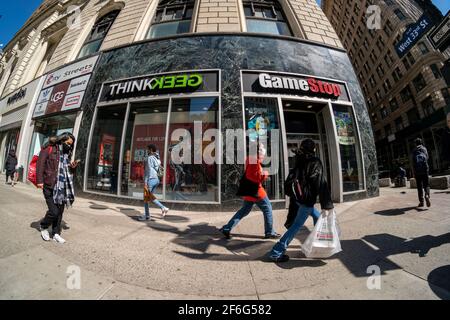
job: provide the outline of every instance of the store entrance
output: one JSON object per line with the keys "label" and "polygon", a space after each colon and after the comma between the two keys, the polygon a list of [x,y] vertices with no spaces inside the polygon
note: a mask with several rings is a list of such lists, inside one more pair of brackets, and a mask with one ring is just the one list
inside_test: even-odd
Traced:
{"label": "store entrance", "polygon": [[327,179],[331,182],[331,178],[327,143],[325,126],[324,125],[324,118],[322,112],[327,105],[324,103],[316,103],[293,100],[283,100],[283,113],[286,131],[286,137],[288,160],[288,169],[291,170],[295,165],[295,156],[300,147],[302,141],[307,138],[312,139],[316,144],[316,156],[322,160],[326,174]]}

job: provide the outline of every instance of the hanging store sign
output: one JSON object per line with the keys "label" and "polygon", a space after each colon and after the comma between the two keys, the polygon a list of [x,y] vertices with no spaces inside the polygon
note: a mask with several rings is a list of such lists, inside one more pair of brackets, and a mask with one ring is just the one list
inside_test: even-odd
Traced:
{"label": "hanging store sign", "polygon": [[348,93],[345,84],[334,80],[327,80],[311,76],[298,75],[292,74],[287,74],[264,72],[245,71],[242,73],[243,91],[247,92],[270,93],[296,95],[301,96],[310,96],[324,98],[339,101],[350,101]]}
{"label": "hanging store sign", "polygon": [[218,92],[219,75],[217,71],[193,71],[191,72],[183,72],[167,74],[160,74],[143,76],[127,79],[104,83],[100,95],[99,102],[104,102],[125,99],[138,98],[168,94],[202,92]]}
{"label": "hanging store sign", "polygon": [[429,33],[428,37],[434,48],[439,50],[441,51],[445,51],[450,45],[450,11],[449,11],[442,21],[434,30]]}
{"label": "hanging store sign", "polygon": [[93,69],[99,56],[95,56],[68,66],[51,73],[46,76],[35,107],[33,115],[33,118],[56,113],[80,109],[84,94],[90,79]]}
{"label": "hanging store sign", "polygon": [[419,20],[415,23],[409,26],[409,27],[403,35],[402,39],[394,46],[398,55],[401,59],[405,54],[407,54],[412,47],[433,27],[433,23],[426,15],[422,15]]}

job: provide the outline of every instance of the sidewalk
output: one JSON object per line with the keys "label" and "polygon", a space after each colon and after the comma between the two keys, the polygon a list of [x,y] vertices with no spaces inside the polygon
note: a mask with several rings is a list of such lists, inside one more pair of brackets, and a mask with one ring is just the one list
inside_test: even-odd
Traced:
{"label": "sidewalk", "polygon": [[[382,188],[380,197],[357,202],[338,204],[337,209],[342,235],[343,252],[330,259],[322,260],[305,259],[298,249],[312,227],[312,218],[288,249],[291,260],[283,265],[266,262],[264,256],[276,241],[263,239],[263,215],[257,211],[251,213],[233,232],[233,238],[227,242],[218,231],[233,213],[171,211],[163,220],[156,208],[151,210],[153,221],[139,222],[135,218],[144,211],[138,207],[77,198],[73,208],[65,212],[64,220],[67,224],[62,236],[68,241],[64,245],[42,241],[37,230],[39,222],[46,210],[41,191],[22,183],[12,187],[4,184],[4,175],[0,177],[0,243],[0,299],[450,299],[450,197],[448,191],[432,190],[432,208],[423,210],[416,209],[417,201],[416,190]],[[381,289],[368,290],[367,266],[376,265],[381,269]],[[68,289],[67,278],[77,268],[81,271],[80,289]],[[284,233],[285,210],[274,211],[275,229]]]}

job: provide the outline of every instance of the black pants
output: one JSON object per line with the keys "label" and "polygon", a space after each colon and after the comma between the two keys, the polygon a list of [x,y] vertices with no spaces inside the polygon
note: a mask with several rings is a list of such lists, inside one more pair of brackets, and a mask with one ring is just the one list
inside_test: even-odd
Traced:
{"label": "black pants", "polygon": [[420,202],[423,203],[424,201],[424,189],[425,191],[425,195],[428,199],[430,197],[429,178],[428,174],[419,174],[421,175],[416,175],[417,188],[418,192],[418,197]]}
{"label": "black pants", "polygon": [[58,205],[54,203],[53,198],[53,189],[44,186],[43,192],[48,208],[48,210],[45,216],[41,222],[40,225],[42,229],[46,229],[52,226],[53,234],[61,234],[61,230],[62,230],[61,226],[64,209],[64,205]]}

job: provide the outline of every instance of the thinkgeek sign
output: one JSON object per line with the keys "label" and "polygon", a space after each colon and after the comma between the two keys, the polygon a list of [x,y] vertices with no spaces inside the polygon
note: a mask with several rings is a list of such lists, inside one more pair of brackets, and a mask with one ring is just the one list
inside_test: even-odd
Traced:
{"label": "thinkgeek sign", "polygon": [[303,96],[310,96],[323,98],[342,101],[349,101],[349,97],[344,83],[339,82],[332,80],[328,80],[310,76],[287,74],[263,72],[245,71],[242,75],[244,92],[276,93]]}
{"label": "thinkgeek sign", "polygon": [[218,92],[218,71],[195,71],[193,72],[182,72],[178,73],[150,75],[104,83],[100,95],[99,102],[111,101],[125,99],[146,97],[160,95],[182,93],[205,92]]}

